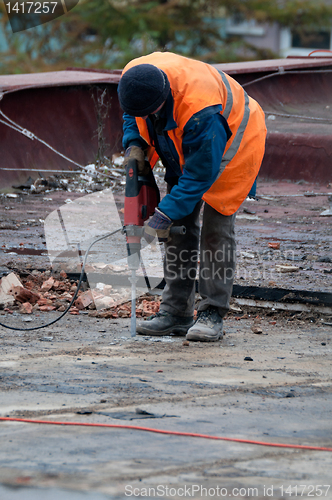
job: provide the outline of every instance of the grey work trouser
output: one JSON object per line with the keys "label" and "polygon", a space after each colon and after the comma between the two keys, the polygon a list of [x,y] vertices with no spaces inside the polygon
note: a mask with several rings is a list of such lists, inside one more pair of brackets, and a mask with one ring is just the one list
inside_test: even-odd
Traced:
{"label": "grey work trouser", "polygon": [[175,315],[184,317],[193,316],[195,296],[195,283],[198,261],[200,262],[199,279],[199,292],[202,298],[198,310],[202,311],[211,306],[217,307],[220,315],[223,318],[229,309],[229,303],[232,292],[236,261],[236,247],[234,227],[235,221],[235,214],[230,216],[224,216],[207,204],[204,204],[203,223],[200,236],[199,215],[202,201],[200,201],[191,214],[180,220],[174,222],[174,225],[186,225],[186,235],[172,235],[171,240],[165,244],[164,275],[166,286],[162,295],[161,310],[167,311]]}

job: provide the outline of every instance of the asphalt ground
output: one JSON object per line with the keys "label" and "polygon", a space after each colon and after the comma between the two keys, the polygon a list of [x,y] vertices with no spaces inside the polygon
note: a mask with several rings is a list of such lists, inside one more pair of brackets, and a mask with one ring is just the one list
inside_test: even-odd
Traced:
{"label": "asphalt ground", "polygon": [[[86,314],[69,315],[51,327],[32,332],[14,331],[1,328],[0,395],[0,416],[58,421],[123,424],[268,442],[332,448],[331,417],[331,317],[314,312],[305,313],[241,307],[242,311],[229,313],[225,320],[225,335],[222,341],[209,344],[191,342],[183,345],[183,338],[170,336],[162,338],[130,337],[129,319],[114,320],[90,317]],[[196,497],[288,498],[292,496],[331,498],[331,453],[326,451],[300,450],[171,435],[162,435],[129,429],[57,426],[1,421],[0,426],[0,500],[113,499],[133,497],[168,498]],[[328,192],[328,187],[286,183],[261,183],[259,191],[270,199],[244,203],[238,214],[237,231],[239,259],[237,282],[250,285],[331,291],[331,219],[320,217],[320,212],[327,208],[327,196],[284,196],[288,194],[303,194],[307,191]],[[24,255],[12,250],[21,247],[44,249],[42,220],[64,202],[69,193],[56,192],[45,195],[54,199],[45,203],[41,195],[22,195],[22,199],[5,199],[5,222],[15,224],[16,228],[2,230],[1,265],[10,270],[24,271],[49,266],[47,255]],[[299,269],[292,273],[276,273],[274,264],[291,262],[281,253],[275,253],[267,243],[280,241],[281,251],[292,251]],[[36,318],[18,313],[14,315],[2,311],[1,322],[14,322],[30,328]],[[59,313],[42,313],[38,319],[46,322],[56,317]],[[35,222],[25,223],[31,211],[37,211]],[[254,334],[254,327],[258,325],[262,333]],[[263,275],[264,265],[269,271],[268,277]]]}

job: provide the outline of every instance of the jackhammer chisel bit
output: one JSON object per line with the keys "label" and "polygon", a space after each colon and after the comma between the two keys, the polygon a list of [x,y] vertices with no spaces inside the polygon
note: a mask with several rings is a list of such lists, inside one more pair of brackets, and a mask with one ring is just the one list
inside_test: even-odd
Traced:
{"label": "jackhammer chisel bit", "polygon": [[151,168],[149,168],[149,174],[143,176],[139,175],[137,161],[134,159],[130,159],[126,167],[126,182],[124,212],[124,227],[127,239],[128,266],[131,271],[131,275],[130,279],[131,285],[131,335],[133,338],[136,334],[136,282],[137,284],[136,272],[139,267],[141,259],[141,239],[143,232],[144,221],[148,219],[153,213],[160,200],[159,190],[156,184]]}

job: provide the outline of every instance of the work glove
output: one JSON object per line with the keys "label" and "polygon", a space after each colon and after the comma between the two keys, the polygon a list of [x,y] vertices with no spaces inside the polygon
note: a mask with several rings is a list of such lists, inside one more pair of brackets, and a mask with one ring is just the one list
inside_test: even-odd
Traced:
{"label": "work glove", "polygon": [[145,224],[144,229],[144,237],[147,242],[151,243],[157,235],[159,242],[167,242],[169,239],[170,229],[173,223],[173,222],[167,215],[162,212],[156,207],[154,214],[149,221]]}
{"label": "work glove", "polygon": [[145,154],[143,150],[139,147],[134,145],[128,147],[125,152],[124,161],[123,165],[126,169],[129,159],[135,159],[137,162],[138,174],[141,175],[148,175],[151,168],[149,164],[145,159]]}

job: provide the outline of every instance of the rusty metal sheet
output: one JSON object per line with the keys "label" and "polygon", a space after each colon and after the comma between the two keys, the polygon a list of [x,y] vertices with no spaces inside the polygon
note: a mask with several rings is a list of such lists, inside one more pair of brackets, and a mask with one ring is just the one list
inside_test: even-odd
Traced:
{"label": "rusty metal sheet", "polygon": [[[13,121],[34,134],[55,149],[79,164],[85,165],[96,160],[98,150],[96,110],[92,95],[96,93],[96,89],[107,89],[106,101],[110,107],[110,112],[104,127],[105,141],[108,145],[105,153],[110,156],[121,149],[122,127],[122,113],[119,106],[116,89],[122,70],[100,71],[71,68],[65,71],[48,72],[18,75],[0,75],[0,109]],[[27,172],[22,169],[63,170],[76,170],[77,167],[52,151],[36,140],[32,140],[5,124],[0,122],[0,146],[2,152],[0,166],[12,170],[0,170],[1,190],[23,183],[31,176],[34,180],[39,176],[38,172]],[[0,120],[11,125],[4,117],[0,115]],[[40,174],[47,177],[47,171]]]}
{"label": "rusty metal sheet", "polygon": [[[105,141],[108,145],[105,152],[108,157],[122,149],[122,115],[117,96],[117,84],[97,83],[93,80],[89,83],[74,85],[67,80],[65,85],[61,85],[58,79],[59,86],[32,87],[5,94],[0,102],[0,108],[11,120],[30,131],[55,149],[81,165],[86,165],[96,160],[98,148],[96,107],[92,96],[99,90],[107,89],[107,96],[105,100],[110,106],[108,118],[104,121],[104,135]],[[63,170],[75,170],[79,169],[35,139],[33,140],[0,122],[0,144],[1,154],[0,167],[12,170],[0,170],[0,189],[8,188],[25,182],[30,175],[34,180],[39,177],[38,172],[27,172],[20,169]],[[42,177],[48,177],[47,172],[41,172]],[[6,121],[1,115],[0,120]]]}
{"label": "rusty metal sheet", "polygon": [[0,92],[11,92],[28,88],[38,88],[62,86],[83,85],[87,85],[95,83],[99,83],[118,84],[120,77],[120,71],[101,72],[78,70],[67,70],[63,71],[47,72],[15,75],[0,75]]}
{"label": "rusty metal sheet", "polygon": [[292,57],[280,59],[250,61],[235,63],[213,64],[216,68],[232,76],[240,74],[268,73],[282,71],[287,71],[295,69],[306,69],[332,66],[332,56],[330,57]]}
{"label": "rusty metal sheet", "polygon": [[[266,146],[266,150],[259,176],[266,179],[313,182],[323,184],[329,183],[332,179],[331,168],[332,146],[330,137],[324,137],[317,134],[287,134],[268,130]],[[332,127],[330,126],[330,132],[332,132]],[[293,128],[296,129],[296,123]]]}
{"label": "rusty metal sheet", "polygon": [[266,114],[266,122],[268,130],[266,152],[260,172],[261,176],[275,179],[304,180],[310,182],[331,182],[332,178],[331,166],[332,150],[332,91],[332,67],[323,71],[313,69],[308,72],[295,71],[282,73],[257,81],[251,85],[244,85],[249,94],[260,103]]}

